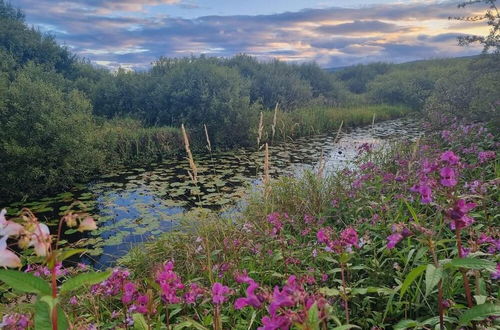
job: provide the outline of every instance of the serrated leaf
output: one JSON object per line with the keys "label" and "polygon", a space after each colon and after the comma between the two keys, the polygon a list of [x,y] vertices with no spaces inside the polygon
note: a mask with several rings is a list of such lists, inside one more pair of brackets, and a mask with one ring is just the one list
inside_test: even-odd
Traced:
{"label": "serrated leaf", "polygon": [[437,269],[433,264],[428,264],[426,268],[425,280],[426,286],[425,295],[428,296],[439,282],[442,278],[443,274],[442,268],[438,267]]}
{"label": "serrated leaf", "polygon": [[468,325],[472,321],[477,321],[482,320],[491,316],[500,316],[500,304],[482,304],[473,307],[464,312],[461,316],[459,320],[460,325]]}
{"label": "serrated leaf", "polygon": [[428,265],[420,265],[412,270],[407,276],[404,281],[401,287],[400,292],[400,293],[401,298],[405,293],[409,287],[415,280],[417,278],[426,270],[427,266]]}
{"label": "serrated leaf", "polygon": [[495,272],[496,264],[492,261],[484,259],[473,258],[469,257],[470,258],[456,258],[452,260],[446,266],[450,267],[459,268],[463,268],[479,270],[487,270],[491,272]]}
{"label": "serrated leaf", "polygon": [[326,296],[338,296],[340,293],[340,291],[336,289],[332,288],[324,287],[319,289],[319,292]]}
{"label": "serrated leaf", "polygon": [[[35,329],[52,329],[52,323],[50,309],[49,305],[43,301],[39,300],[35,305],[35,318],[34,316]],[[57,315],[58,313],[57,322],[57,326],[58,330],[65,330],[69,329],[69,324],[66,316],[62,309],[57,305]]]}
{"label": "serrated leaf", "polygon": [[103,272],[95,272],[83,273],[76,276],[65,281],[61,286],[60,293],[64,293],[75,290],[83,286],[87,285],[91,285],[99,283],[107,279],[111,275],[111,271],[110,270]]}
{"label": "serrated leaf", "polygon": [[315,330],[319,330],[320,321],[319,317],[319,313],[316,302],[310,308],[308,312],[308,325],[309,325],[308,329]]}
{"label": "serrated leaf", "polygon": [[133,329],[136,330],[148,330],[148,326],[146,321],[143,315],[138,313],[136,313],[132,315],[132,316],[134,323]]}
{"label": "serrated leaf", "polygon": [[12,288],[16,290],[21,291],[27,293],[33,293],[39,295],[51,295],[51,289],[48,283],[32,274],[13,270],[0,270],[0,281],[2,281]]}

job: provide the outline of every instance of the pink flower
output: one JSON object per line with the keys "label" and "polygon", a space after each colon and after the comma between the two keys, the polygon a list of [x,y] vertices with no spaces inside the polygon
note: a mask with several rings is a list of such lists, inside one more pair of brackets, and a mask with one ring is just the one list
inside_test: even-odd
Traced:
{"label": "pink flower", "polygon": [[46,256],[50,250],[52,238],[51,239],[50,232],[48,226],[42,223],[35,223],[33,232],[31,233],[31,237],[28,246],[33,246],[35,250],[35,254],[39,256]]}
{"label": "pink flower", "polygon": [[262,318],[262,322],[263,326],[258,328],[258,330],[288,330],[290,327],[292,322],[291,321],[287,316],[266,316]]}
{"label": "pink flower", "polygon": [[291,307],[295,305],[294,301],[285,288],[284,287],[282,291],[280,291],[278,286],[277,285],[274,289],[271,303],[268,308],[270,314],[274,316],[278,310],[279,309],[283,307]]}
{"label": "pink flower", "polygon": [[165,302],[171,304],[175,304],[180,302],[180,298],[177,291],[182,290],[184,287],[179,276],[174,272],[174,265],[172,261],[168,261],[165,265],[163,271],[157,274],[156,280],[160,285],[162,292],[162,297]]}
{"label": "pink flower", "polygon": [[0,211],[0,237],[7,236],[7,237],[12,236],[18,236],[23,232],[24,228],[23,226],[15,222],[6,220],[5,216],[7,212],[5,208]]}
{"label": "pink flower", "polygon": [[394,248],[404,237],[403,236],[401,233],[394,233],[387,237],[387,248],[390,249]]}
{"label": "pink flower", "polygon": [[142,314],[146,314],[148,313],[148,309],[149,299],[148,295],[139,295],[136,301],[133,306],[134,310]]}
{"label": "pink flower", "polygon": [[4,238],[0,238],[0,267],[17,268],[21,267],[21,261],[19,257],[13,252],[8,249],[7,248],[7,243],[6,245],[7,237],[7,236],[2,237]]}
{"label": "pink flower", "polygon": [[78,300],[76,296],[72,296],[69,301],[70,304],[72,305],[76,305],[78,304]]}
{"label": "pink flower", "polygon": [[92,217],[87,217],[79,223],[78,231],[82,232],[85,231],[91,231],[97,229],[97,225],[95,221]]}
{"label": "pink flower", "polygon": [[124,304],[130,304],[134,299],[137,292],[137,288],[135,284],[132,282],[127,282],[124,286],[123,290],[123,294],[122,299],[121,299]]}
{"label": "pink flower", "polygon": [[203,289],[199,287],[196,283],[191,283],[189,289],[185,295],[184,294],[184,299],[187,304],[192,304],[196,303],[197,299],[203,295],[204,291]]}
{"label": "pink flower", "polygon": [[478,153],[479,163],[483,163],[496,158],[496,153],[493,151],[483,151]]}
{"label": "pink flower", "polygon": [[214,304],[218,305],[222,304],[227,300],[227,296],[230,295],[231,291],[229,287],[225,286],[218,282],[215,282],[212,287],[212,300]]}
{"label": "pink flower", "polygon": [[441,178],[440,183],[444,186],[448,187],[452,187],[456,185],[457,183],[456,175],[455,170],[449,167],[445,167],[440,170],[440,174]]}
{"label": "pink flower", "polygon": [[236,299],[234,306],[237,310],[241,309],[247,306],[251,306],[255,308],[259,308],[261,306],[261,302],[257,295],[255,294],[255,290],[259,288],[259,286],[255,281],[251,280],[247,289],[246,290],[246,297],[244,298],[240,298]]}
{"label": "pink flower", "polygon": [[351,227],[348,227],[341,232],[340,236],[342,245],[349,248],[353,246],[358,247],[358,235],[355,229]]}
{"label": "pink flower", "polygon": [[328,230],[324,229],[320,229],[317,233],[317,239],[318,243],[327,243],[329,240],[329,235]]}
{"label": "pink flower", "polygon": [[450,165],[454,165],[458,163],[460,159],[460,157],[456,155],[453,151],[447,151],[440,155],[440,160],[443,161],[447,162]]}
{"label": "pink flower", "polygon": [[491,274],[491,278],[494,280],[499,280],[500,278],[500,263],[497,263],[496,270]]}
{"label": "pink flower", "polygon": [[459,199],[451,210],[448,211],[447,215],[452,221],[450,225],[452,230],[464,228],[470,226],[475,220],[466,214],[471,210],[476,207],[476,203],[469,202],[469,203],[462,199]]}

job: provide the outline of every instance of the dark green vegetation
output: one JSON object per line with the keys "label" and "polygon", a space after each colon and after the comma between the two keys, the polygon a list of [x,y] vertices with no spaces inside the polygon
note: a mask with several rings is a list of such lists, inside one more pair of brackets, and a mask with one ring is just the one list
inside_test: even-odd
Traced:
{"label": "dark green vegetation", "polygon": [[240,146],[255,146],[260,110],[265,113],[263,142],[270,137],[274,106],[278,103],[280,110],[276,124],[276,140],[334,130],[343,119],[346,126],[370,123],[374,113],[378,119],[398,117],[409,109],[420,111],[427,108],[449,112],[466,109],[476,119],[495,114],[494,102],[498,97],[498,67],[495,57],[426,61],[399,65],[387,64],[360,65],[331,74],[312,63],[293,65],[277,61],[263,63],[245,54],[226,59],[199,57],[177,59],[159,58],[147,72],[130,72],[122,70],[113,73],[82,60],[55,42],[54,38],[26,25],[23,14],[0,0],[0,170],[0,201],[42,194],[48,191],[66,188],[78,181],[84,182],[97,173],[122,164],[143,163],[183,150],[178,128],[182,122],[187,125],[195,150],[205,148],[205,134],[202,125],[207,124],[213,148],[228,148]]}

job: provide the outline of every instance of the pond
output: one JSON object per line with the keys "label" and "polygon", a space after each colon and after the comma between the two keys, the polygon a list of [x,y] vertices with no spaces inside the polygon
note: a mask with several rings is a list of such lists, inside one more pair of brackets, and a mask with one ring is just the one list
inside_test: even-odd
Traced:
{"label": "pond", "polygon": [[[198,169],[198,185],[192,182],[187,173],[189,166],[187,161],[182,157],[166,160],[160,163],[153,163],[141,168],[129,168],[116,173],[106,175],[85,185],[78,186],[64,193],[34,201],[11,204],[8,209],[10,215],[16,212],[22,207],[29,207],[41,220],[55,225],[55,221],[75,200],[82,201],[74,209],[91,213],[98,221],[98,230],[85,234],[76,234],[66,237],[78,246],[88,248],[90,253],[83,260],[97,268],[103,268],[111,265],[134,245],[174,228],[185,211],[198,207],[219,210],[233,206],[245,193],[249,187],[260,183],[263,161],[263,151],[239,149],[228,152],[194,156]],[[414,139],[420,135],[418,122],[409,118],[404,118],[377,123],[372,126],[357,128],[343,133],[337,138],[337,132],[298,139],[270,147],[271,175],[298,175],[306,169],[313,169],[318,166],[320,159],[324,159],[326,171],[335,171],[351,165],[359,147],[363,142],[381,146],[395,140]]]}

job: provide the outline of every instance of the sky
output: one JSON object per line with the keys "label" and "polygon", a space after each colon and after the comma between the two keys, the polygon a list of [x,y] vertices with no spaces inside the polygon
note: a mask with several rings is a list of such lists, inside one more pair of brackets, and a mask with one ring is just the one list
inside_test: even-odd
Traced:
{"label": "sky", "polygon": [[481,5],[457,8],[458,0],[407,0],[403,1],[383,0],[151,0],[11,0],[12,5],[25,11],[27,23],[55,36],[57,41],[66,46],[79,55],[100,65],[113,69],[120,67],[141,70],[147,69],[159,56],[179,57],[203,54],[228,57],[241,53],[252,55],[262,60],[277,58],[284,61],[299,62],[316,61],[321,67],[336,67],[381,61],[395,63],[424,59],[473,55],[481,52],[479,47],[461,47],[457,45],[457,36],[473,34],[485,35],[488,31],[484,23],[450,20],[449,17],[466,16],[481,12]]}

